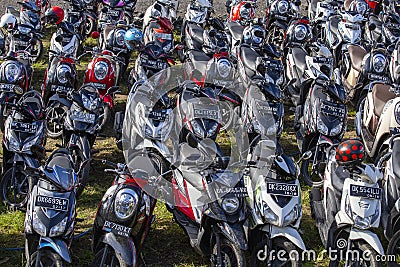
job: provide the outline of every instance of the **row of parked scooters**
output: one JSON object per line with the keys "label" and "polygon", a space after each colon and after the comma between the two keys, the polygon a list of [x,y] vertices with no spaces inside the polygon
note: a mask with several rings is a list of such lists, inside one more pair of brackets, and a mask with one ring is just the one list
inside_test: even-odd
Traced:
{"label": "row of parked scooters", "polygon": [[[342,256],[330,261],[332,265],[380,265],[378,255],[386,254],[379,239],[372,229],[382,224],[389,242],[387,254],[396,256],[399,239],[396,169],[398,116],[396,99],[398,38],[388,17],[398,18],[396,0],[379,3],[356,0],[343,2],[315,1],[308,3],[309,19],[300,18],[299,1],[267,1],[265,18],[255,19],[256,1],[230,1],[226,3],[228,19],[212,17],[213,3],[206,0],[191,1],[182,22],[175,17],[179,2],[171,0],[157,0],[141,17],[134,14],[135,2],[106,1],[94,4],[73,0],[67,12],[56,5],[43,12],[44,22],[57,26],[49,48],[49,61],[41,96],[31,88],[32,61],[40,57],[40,26],[32,27],[26,42],[16,42],[28,22],[33,25],[35,13],[40,19],[42,8],[30,1],[22,3],[19,17],[8,8],[0,23],[4,33],[4,50],[9,51],[2,64],[0,105],[2,114],[3,154],[2,199],[11,206],[22,208],[27,205],[25,225],[27,263],[34,266],[71,263],[70,250],[76,217],[76,198],[82,193],[89,174],[92,145],[110,116],[114,98],[133,51],[139,51],[128,79],[129,95],[125,112],[115,114],[116,143],[124,152],[126,165],[103,161],[113,168],[105,171],[115,173],[115,179],[101,201],[93,227],[94,266],[134,266],[144,262],[142,255],[143,244],[153,222],[156,199],[161,198],[190,239],[191,246],[203,255],[209,255],[213,266],[244,266],[246,251],[251,252],[250,265],[264,264],[296,266],[301,264],[301,257],[289,257],[307,250],[299,232],[302,209],[300,175],[305,183],[311,186],[311,208],[324,246]],[[297,163],[284,152],[280,144],[281,136],[285,129],[283,122],[285,100],[291,101],[295,111],[294,129],[301,156]],[[356,128],[362,140],[342,141],[347,121],[347,102],[357,109]],[[39,160],[44,157],[45,136],[62,137],[64,147],[53,152],[41,168]],[[76,65],[84,54],[92,54],[83,85],[78,89]],[[81,44],[87,36],[98,38],[99,47],[85,49]],[[346,257],[346,251],[370,252],[368,258]],[[174,25],[180,25],[181,44],[174,45]],[[366,154],[376,161],[375,165],[362,163]],[[175,51],[183,64],[176,66]],[[380,47],[378,42],[386,42],[387,46]],[[142,22],[142,30],[136,28]]]}

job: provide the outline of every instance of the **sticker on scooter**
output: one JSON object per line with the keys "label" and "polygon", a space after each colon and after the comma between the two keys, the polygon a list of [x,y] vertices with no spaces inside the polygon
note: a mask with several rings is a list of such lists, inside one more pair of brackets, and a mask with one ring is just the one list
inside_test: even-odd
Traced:
{"label": "sticker on scooter", "polygon": [[350,196],[366,198],[373,199],[377,199],[377,200],[381,199],[381,191],[383,191],[379,188],[376,188],[363,186],[355,185],[351,185],[350,188]]}
{"label": "sticker on scooter", "polygon": [[273,195],[284,196],[297,197],[298,195],[298,186],[294,184],[290,184],[274,183],[267,183],[267,193]]}
{"label": "sticker on scooter", "polygon": [[108,221],[105,221],[104,225],[102,229],[103,230],[107,232],[111,232],[118,235],[126,237],[129,237],[132,230],[132,228],[131,228]]}
{"label": "sticker on scooter", "polygon": [[42,207],[58,211],[62,211],[64,212],[68,211],[69,201],[69,200],[65,198],[61,198],[53,197],[49,196],[37,195],[36,199],[35,206]]}

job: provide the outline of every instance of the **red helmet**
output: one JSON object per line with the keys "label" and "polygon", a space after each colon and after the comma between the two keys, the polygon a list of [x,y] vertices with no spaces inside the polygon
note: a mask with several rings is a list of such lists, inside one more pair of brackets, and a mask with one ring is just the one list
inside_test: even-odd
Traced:
{"label": "red helmet", "polygon": [[350,140],[344,141],[339,144],[336,149],[336,161],[340,164],[345,165],[356,164],[362,162],[365,157],[365,152],[363,143],[358,140],[352,139]]}
{"label": "red helmet", "polygon": [[255,11],[253,6],[251,2],[245,1],[243,1],[238,4],[232,7],[230,15],[230,19],[233,21],[237,21],[238,20],[240,21],[245,20],[249,20],[254,18],[255,16]]}
{"label": "red helmet", "polygon": [[64,11],[61,7],[57,6],[54,6],[46,11],[45,14],[46,22],[51,24],[55,24],[57,25],[61,23],[63,21],[64,17]]}

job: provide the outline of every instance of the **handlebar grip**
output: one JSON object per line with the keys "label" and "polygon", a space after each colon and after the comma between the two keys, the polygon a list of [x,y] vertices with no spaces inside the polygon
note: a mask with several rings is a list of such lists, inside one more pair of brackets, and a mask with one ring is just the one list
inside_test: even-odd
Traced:
{"label": "handlebar grip", "polygon": [[102,162],[105,166],[106,165],[111,166],[116,168],[117,167],[119,166],[117,164],[107,160],[103,159]]}

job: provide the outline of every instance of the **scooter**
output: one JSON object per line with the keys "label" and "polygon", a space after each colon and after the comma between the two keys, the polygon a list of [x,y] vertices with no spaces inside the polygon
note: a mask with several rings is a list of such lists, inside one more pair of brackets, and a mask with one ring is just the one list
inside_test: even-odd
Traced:
{"label": "scooter", "polygon": [[73,238],[76,216],[76,190],[78,185],[78,181],[77,177],[82,169],[89,161],[83,162],[78,166],[78,172],[75,172],[76,166],[68,150],[61,148],[53,152],[44,165],[35,170],[35,174],[32,178],[34,185],[29,195],[29,200],[25,220],[25,254],[27,262],[27,266],[50,266],[54,265],[63,266],[67,263],[71,263],[70,247]]}
{"label": "scooter", "polygon": [[382,175],[378,168],[373,165],[361,163],[365,156],[362,142],[355,140],[349,140],[341,143],[337,146],[333,145],[326,151],[328,160],[324,175],[325,179],[322,187],[314,187],[311,191],[310,199],[312,210],[312,215],[315,219],[322,242],[332,257],[330,266],[339,266],[340,261],[345,261],[347,266],[354,264],[378,265],[378,254],[384,255],[384,251],[378,236],[370,230],[379,226],[381,214],[381,205],[382,191],[377,183],[381,180]]}
{"label": "scooter", "polygon": [[168,19],[171,23],[174,23],[177,17],[176,16],[179,4],[179,0],[156,0],[155,2],[146,9],[143,19],[143,25],[142,32],[145,32],[145,30],[149,25],[149,24],[152,20],[160,18],[164,18]]}

